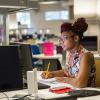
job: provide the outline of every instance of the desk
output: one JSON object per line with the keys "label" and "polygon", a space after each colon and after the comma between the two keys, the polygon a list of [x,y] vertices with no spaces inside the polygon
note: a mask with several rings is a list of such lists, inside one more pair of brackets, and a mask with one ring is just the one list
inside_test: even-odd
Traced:
{"label": "desk", "polygon": [[52,56],[47,56],[43,54],[38,54],[36,55],[32,55],[33,58],[42,59],[43,61],[43,70],[46,70],[47,68],[48,63],[50,62],[52,67],[50,67],[50,70],[57,70],[57,66],[58,68],[57,63],[57,58],[60,62],[61,64],[62,60],[62,55],[60,54],[56,54]]}
{"label": "desk", "polygon": [[[59,100],[55,98],[67,97],[66,96],[68,97],[69,96],[68,93],[60,94],[55,94],[50,92],[46,89],[44,90],[39,91],[39,96],[47,100],[51,99],[52,100],[52,99],[57,100]],[[81,98],[77,98],[77,100],[96,100],[100,100],[100,95],[96,96],[94,96]],[[85,89],[92,90],[96,90],[100,91],[100,89],[94,88],[83,88]],[[73,99],[70,100],[76,100],[74,97]],[[69,100],[71,99],[64,99],[65,100]],[[47,95],[45,94],[43,93],[47,93]],[[60,99],[60,100],[64,100],[62,99]]]}
{"label": "desk", "polygon": [[[63,94],[59,94],[58,96],[58,94],[54,94],[50,92],[49,93],[47,89],[42,89],[44,90],[39,90],[38,93],[38,97],[42,99],[38,99],[41,100],[66,100],[64,97],[68,96],[66,97],[69,98],[68,94],[67,93]],[[27,89],[23,89],[25,90],[19,90],[15,91],[5,92],[6,94],[9,98],[9,100],[15,100],[11,97],[17,94],[27,95],[28,93]],[[0,94],[0,98],[3,98],[1,100],[7,100],[7,98],[4,98],[5,96]],[[34,96],[28,98],[31,98],[29,99],[36,100],[34,97]],[[77,100],[75,99],[71,99],[73,98],[69,99],[67,100]],[[62,99],[63,97],[65,99]],[[25,98],[25,100],[26,100],[26,99]]]}
{"label": "desk", "polygon": [[[100,100],[100,95],[96,96],[93,96],[81,98],[76,99],[78,100]],[[92,90],[96,90],[100,91],[100,88],[84,88],[87,89]]]}
{"label": "desk", "polygon": [[[42,94],[41,98],[42,97],[45,97],[45,99],[51,98],[55,98],[60,97],[58,98],[65,96],[65,95],[68,96],[68,94],[67,93],[61,94],[59,94],[59,97],[56,93],[55,95],[47,90],[46,88],[45,90],[42,90],[38,92]],[[76,100],[99,100],[100,99],[100,95],[96,96],[93,96],[89,97],[79,98]],[[40,80],[43,78],[41,77],[42,71],[38,71],[37,74],[37,79],[40,83],[39,79]],[[100,91],[100,88],[92,88],[88,87],[90,88],[83,88],[85,89],[92,90],[96,90]],[[44,84],[49,85],[51,84],[41,82]],[[43,93],[47,93],[47,95],[43,95],[45,94]],[[73,100],[72,98],[71,100]],[[46,92],[44,92],[44,91],[45,91]],[[61,98],[61,100],[62,100],[62,99]],[[66,98],[66,100],[67,100],[67,99]],[[68,98],[68,100],[69,100],[69,99]]]}
{"label": "desk", "polygon": [[[44,100],[99,100],[100,99],[100,95],[96,96],[87,97],[75,99],[76,98],[71,98],[67,99],[69,96],[67,93],[61,94],[55,94],[48,91],[48,89],[42,89],[44,90],[39,90],[38,93],[39,98],[43,98]],[[15,91],[5,92],[8,96],[9,97],[11,97],[15,95],[16,94],[28,94],[28,93],[27,89],[23,89],[25,90],[19,90]],[[99,90],[100,92],[100,89],[92,88],[84,88],[87,89],[92,90],[90,89],[95,90]],[[4,97],[5,96],[0,94],[0,98]],[[8,100],[6,98],[2,98],[4,99],[0,99],[3,100]],[[34,100],[34,97],[31,97],[32,100]],[[9,100],[14,100],[10,98]],[[66,98],[66,99],[64,98],[65,96]],[[41,100],[43,99],[38,99]],[[63,98],[64,99],[62,99],[62,98]]]}
{"label": "desk", "polygon": [[[42,90],[38,90],[38,94],[39,98],[43,98],[45,100],[75,100],[77,99],[75,98],[69,98],[69,97],[68,93],[58,94],[53,93],[51,92],[47,89],[40,89]],[[7,97],[12,97],[13,96],[17,94],[24,94],[24,95],[28,94],[28,90],[26,89],[22,89],[24,90],[18,90],[14,91],[4,92],[9,96]],[[96,96],[92,96],[90,97],[78,98],[77,100],[99,100],[100,99],[100,95]],[[41,76],[40,76],[42,72],[40,71],[38,71],[37,76],[38,79],[36,80],[41,80]],[[100,92],[100,88],[96,89],[98,88],[86,88],[84,89],[95,90],[99,90]],[[4,95],[0,93],[0,98],[4,97]],[[0,99],[3,100],[7,100],[5,97],[4,99]],[[30,97],[33,99],[31,100],[34,100],[34,97]],[[12,100],[11,98],[9,99]],[[65,97],[67,98],[64,98]]]}
{"label": "desk", "polygon": [[62,58],[62,55],[60,54],[56,54],[52,56],[48,56],[43,54],[38,54],[36,55],[32,55],[33,58],[42,59],[59,59],[61,62]]}

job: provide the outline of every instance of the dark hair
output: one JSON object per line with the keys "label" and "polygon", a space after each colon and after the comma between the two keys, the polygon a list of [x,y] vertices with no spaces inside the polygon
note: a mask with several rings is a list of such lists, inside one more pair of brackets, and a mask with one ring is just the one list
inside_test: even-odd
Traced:
{"label": "dark hair", "polygon": [[79,35],[80,39],[81,38],[83,37],[83,33],[87,30],[88,26],[87,22],[86,22],[85,18],[78,18],[74,23],[70,23],[66,22],[61,25],[61,33],[64,32],[68,31],[72,31],[74,34]]}

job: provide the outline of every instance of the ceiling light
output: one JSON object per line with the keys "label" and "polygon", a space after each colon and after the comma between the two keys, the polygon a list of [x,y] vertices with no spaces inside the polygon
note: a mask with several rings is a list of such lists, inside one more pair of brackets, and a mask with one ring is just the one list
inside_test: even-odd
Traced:
{"label": "ceiling light", "polygon": [[49,1],[51,0],[49,0],[45,1],[47,0],[43,1],[44,0],[40,1],[39,0],[39,4],[55,4],[59,2],[60,1],[54,0]]}
{"label": "ceiling light", "polygon": [[27,8],[23,6],[7,6],[3,5],[5,6],[1,5],[0,4],[0,8]]}

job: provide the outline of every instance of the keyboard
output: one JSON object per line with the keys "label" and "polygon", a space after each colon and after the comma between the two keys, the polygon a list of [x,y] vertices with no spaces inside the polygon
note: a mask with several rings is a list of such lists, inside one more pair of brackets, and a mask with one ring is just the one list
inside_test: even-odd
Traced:
{"label": "keyboard", "polygon": [[[48,85],[43,84],[38,82],[38,89],[46,89],[51,87]],[[27,89],[27,83],[24,84],[24,89]]]}
{"label": "keyboard", "polygon": [[79,97],[86,97],[93,96],[100,95],[100,91],[94,90],[76,90],[68,92],[69,95]]}
{"label": "keyboard", "polygon": [[43,83],[38,83],[38,89],[46,89],[51,87],[49,85],[41,84]]}

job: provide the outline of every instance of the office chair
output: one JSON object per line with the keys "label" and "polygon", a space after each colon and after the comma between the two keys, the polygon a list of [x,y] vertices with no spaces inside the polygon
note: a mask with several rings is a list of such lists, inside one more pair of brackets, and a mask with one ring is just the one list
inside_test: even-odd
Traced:
{"label": "office chair", "polygon": [[63,50],[64,49],[60,46],[56,46],[57,54],[62,54]]}
{"label": "office chair", "polygon": [[[41,70],[42,68],[43,63],[42,60],[34,58],[32,58],[32,64],[33,68],[38,68],[36,69]],[[32,55],[40,54],[41,53],[38,46],[36,45],[31,45]]]}

